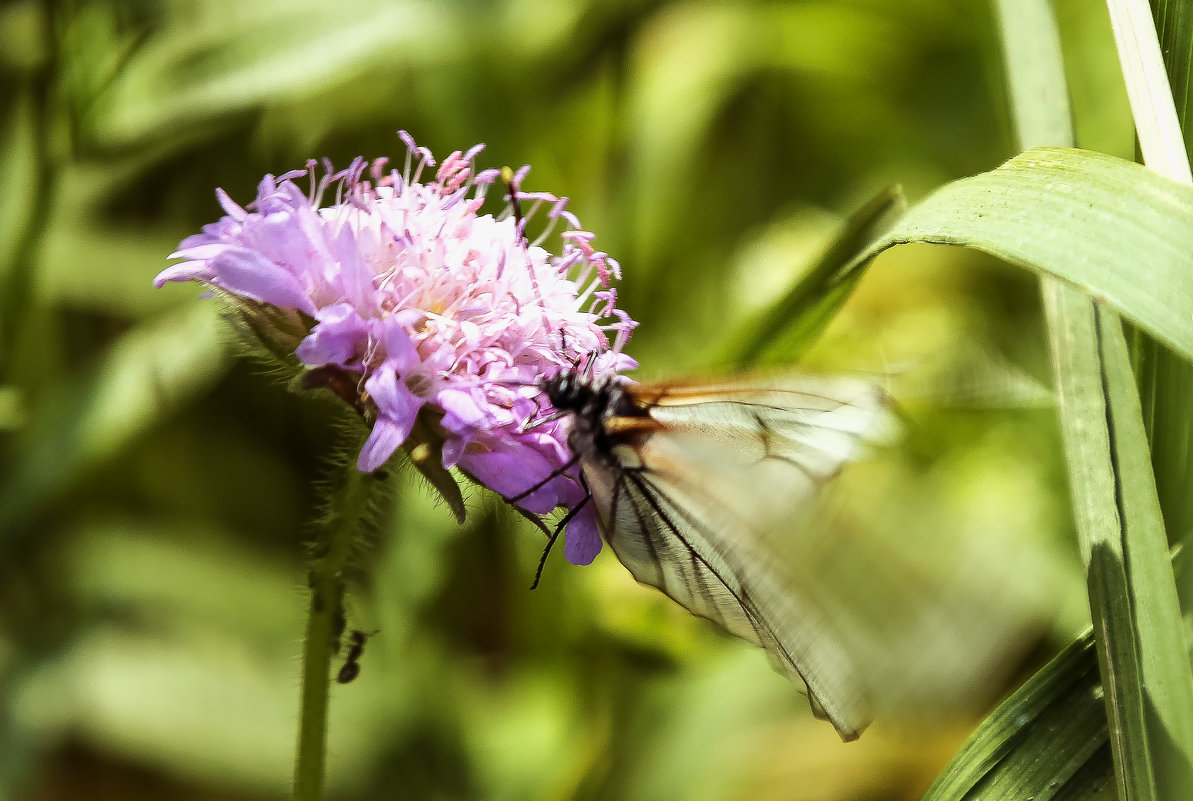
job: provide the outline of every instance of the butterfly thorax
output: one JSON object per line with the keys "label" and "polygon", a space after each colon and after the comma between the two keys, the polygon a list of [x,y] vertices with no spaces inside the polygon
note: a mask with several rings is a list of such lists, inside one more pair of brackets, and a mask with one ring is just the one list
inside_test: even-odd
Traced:
{"label": "butterfly thorax", "polygon": [[647,414],[646,410],[634,402],[621,382],[614,375],[593,380],[579,371],[567,371],[546,380],[540,385],[556,410],[569,414],[572,422],[569,444],[574,452],[585,455],[608,454],[614,445],[604,425],[610,418],[621,416],[637,417]]}

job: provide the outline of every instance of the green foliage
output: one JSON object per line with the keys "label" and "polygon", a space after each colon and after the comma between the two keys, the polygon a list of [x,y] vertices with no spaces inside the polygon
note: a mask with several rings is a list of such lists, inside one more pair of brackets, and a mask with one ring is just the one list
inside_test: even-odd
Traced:
{"label": "green foliage", "polygon": [[[933,798],[980,798],[1008,792],[1064,798],[1181,798],[1193,787],[1193,685],[1186,632],[1179,619],[1179,606],[1150,455],[1141,404],[1118,317],[1089,297],[1046,278],[1043,285],[1074,507],[1087,571],[1094,629],[1005,703],[972,738],[935,785]],[[1070,144],[1073,125],[1051,108],[1065,95],[1060,53],[1048,4],[1031,0],[1006,0],[999,7],[1019,136],[1024,143]],[[1111,1],[1110,11],[1145,156],[1176,166],[1163,174],[1189,184],[1187,157],[1180,151],[1161,153],[1165,120],[1173,108],[1162,78],[1145,6]],[[1154,392],[1156,384],[1145,377],[1141,385],[1150,407],[1152,428],[1162,416],[1175,423],[1191,413]],[[1165,339],[1150,328],[1155,362],[1179,383],[1190,364],[1154,343]],[[1041,731],[1051,733],[1050,756],[1041,760],[1034,735]],[[1173,254],[1174,267],[1183,267],[1188,251]],[[1089,714],[1104,704],[1106,719]],[[1082,720],[1079,730],[1067,731],[1074,720]],[[1148,313],[1145,330],[1159,315]],[[1090,670],[1096,652],[1098,672]],[[1091,288],[1092,299],[1105,297]],[[1052,258],[1053,265],[1072,259]]]}
{"label": "green foliage", "polygon": [[[1001,647],[1009,659],[1038,645],[1025,674],[1087,627],[1091,575],[1100,643],[1079,639],[998,708],[936,783],[930,798],[1112,798],[1105,694],[1130,751],[1158,772],[1161,798],[1187,755],[1187,669],[1165,546],[1192,532],[1190,358],[1193,354],[1193,190],[1133,164],[1132,121],[1108,20],[1077,0],[1055,3],[1071,91],[1055,79],[1060,56],[1017,32],[1042,32],[1048,3],[1000,3],[1008,71],[986,2],[506,2],[23,2],[0,8],[0,164],[9,180],[0,213],[0,766],[0,797],[115,796],[280,798],[289,792],[308,548],[321,485],[348,437],[336,400],[289,393],[283,380],[229,355],[232,330],[191,287],[149,285],[179,241],[219,216],[215,186],[244,202],[261,175],[301,167],[310,156],[401,155],[394,131],[405,127],[440,154],[486,141],[485,166],[533,164],[527,188],[559,191],[625,269],[619,303],[643,323],[630,346],[643,378],[675,376],[713,364],[872,371],[893,381],[910,420],[907,446],[852,482],[829,543],[880,530],[925,575],[947,564],[940,541],[984,544],[987,573],[1008,579],[992,604],[1018,623]],[[331,690],[328,790],[336,798],[919,798],[978,718],[892,722],[846,747],[757,655],[634,584],[608,553],[587,569],[550,561],[541,588],[528,594],[543,536],[479,488],[463,489],[411,441],[412,467],[390,481],[369,537],[343,567],[350,627],[373,631],[357,681]],[[1190,3],[1156,3],[1179,120],[1187,112]],[[1049,349],[1086,360],[1059,363],[1064,442],[1054,409],[1004,402],[1006,386],[1049,380]],[[900,183],[913,209],[888,228],[891,193]],[[1068,144],[1067,96],[1084,150],[1017,148]],[[1080,325],[1055,312],[1044,330],[1036,274],[1054,311],[1085,315]],[[976,392],[958,393],[957,375],[982,364]],[[973,691],[976,705],[1015,688],[1010,680]],[[1131,709],[1114,707],[1121,682],[1135,682]],[[1073,385],[1094,402],[1073,414]]]}

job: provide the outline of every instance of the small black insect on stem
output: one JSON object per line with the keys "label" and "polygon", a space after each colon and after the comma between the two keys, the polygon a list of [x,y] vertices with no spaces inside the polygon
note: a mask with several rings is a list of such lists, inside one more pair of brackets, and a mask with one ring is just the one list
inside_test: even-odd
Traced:
{"label": "small black insect on stem", "polygon": [[337,674],[336,681],[341,684],[347,684],[353,681],[359,674],[361,669],[359,663],[366,642],[369,637],[375,635],[377,631],[366,633],[359,630],[351,630],[349,637],[349,649],[344,663]]}

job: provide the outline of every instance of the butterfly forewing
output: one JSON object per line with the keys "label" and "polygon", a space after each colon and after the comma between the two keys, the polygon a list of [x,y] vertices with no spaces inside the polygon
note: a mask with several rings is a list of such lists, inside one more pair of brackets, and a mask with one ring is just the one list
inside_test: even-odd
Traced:
{"label": "butterfly forewing", "polygon": [[[790,529],[823,485],[847,463],[861,457],[869,444],[891,439],[898,427],[880,389],[862,380],[809,378],[800,382],[788,378],[785,383],[718,385],[706,388],[686,387],[660,389],[632,387],[633,395],[643,403],[654,427],[626,433],[626,447],[614,450],[647,466],[672,494],[689,498],[693,510],[722,537],[777,537],[790,541]],[[616,435],[623,417],[608,421],[606,428]]]}

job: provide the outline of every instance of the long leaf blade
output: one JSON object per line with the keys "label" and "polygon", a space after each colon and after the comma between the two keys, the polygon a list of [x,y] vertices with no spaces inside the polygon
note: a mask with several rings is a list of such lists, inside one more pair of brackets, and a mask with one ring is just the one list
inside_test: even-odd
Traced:
{"label": "long leaf blade", "polygon": [[1114,384],[1124,379],[1118,371],[1109,370],[1103,341],[1116,333],[1121,341],[1121,327],[1116,316],[1104,312],[1075,289],[1058,287],[1044,293],[1057,388],[1060,418],[1079,540],[1087,567],[1087,582],[1100,670],[1105,689],[1105,713],[1109,720],[1117,783],[1123,799],[1157,798],[1146,726],[1142,662],[1135,633],[1131,583],[1125,556],[1125,485],[1118,450],[1120,446],[1111,399],[1122,393]]}
{"label": "long leaf blade", "polygon": [[[1012,694],[983,722],[933,784],[922,801],[1000,801],[1007,798],[1062,799],[1066,801],[1107,801],[1116,797],[1107,726],[1092,629],[1083,634]],[[1177,575],[1188,575],[1189,551],[1178,551],[1171,560]],[[1186,641],[1193,632],[1193,616],[1185,616],[1183,630]]]}
{"label": "long leaf blade", "polygon": [[964,246],[990,253],[1014,265],[1063,280],[1110,304],[1124,316],[1188,359],[1193,361],[1193,189],[1169,180],[1141,166],[1106,154],[1063,148],[1035,148],[1017,156],[994,170],[947,184],[905,215],[854,264],[855,269],[895,244],[920,243]]}

